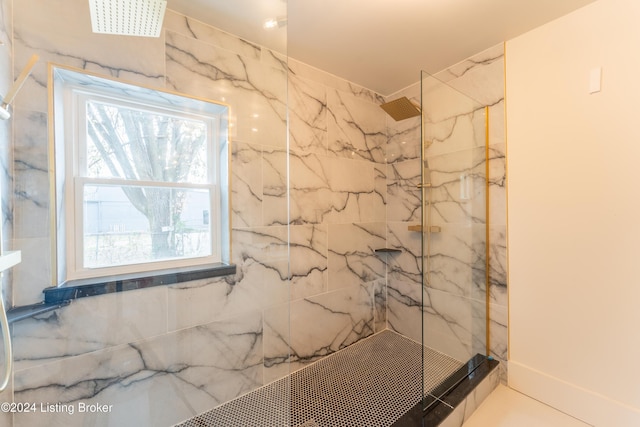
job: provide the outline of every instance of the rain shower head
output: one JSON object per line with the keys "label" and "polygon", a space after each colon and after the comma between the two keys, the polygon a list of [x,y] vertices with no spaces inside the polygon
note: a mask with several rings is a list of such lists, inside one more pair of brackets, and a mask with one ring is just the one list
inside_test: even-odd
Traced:
{"label": "rain shower head", "polygon": [[412,102],[406,97],[402,97],[395,100],[388,102],[379,106],[395,120],[398,121],[417,116],[419,116],[421,113],[420,107],[416,105]]}
{"label": "rain shower head", "polygon": [[134,36],[159,37],[167,4],[166,0],[89,0],[92,28],[94,33]]}

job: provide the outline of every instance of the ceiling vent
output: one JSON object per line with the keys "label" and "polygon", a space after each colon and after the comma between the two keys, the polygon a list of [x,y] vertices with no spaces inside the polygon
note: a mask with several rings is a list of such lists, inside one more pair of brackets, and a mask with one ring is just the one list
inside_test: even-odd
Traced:
{"label": "ceiling vent", "polygon": [[155,37],[159,37],[161,30],[167,3],[165,0],[89,0],[92,28],[94,33],[134,36]]}

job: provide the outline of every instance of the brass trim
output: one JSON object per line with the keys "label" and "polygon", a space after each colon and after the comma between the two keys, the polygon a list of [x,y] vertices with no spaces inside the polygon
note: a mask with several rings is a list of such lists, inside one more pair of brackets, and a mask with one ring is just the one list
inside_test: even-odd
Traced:
{"label": "brass trim", "polygon": [[[421,225],[410,225],[407,227],[408,231],[421,232],[423,231],[423,226]],[[430,226],[426,228],[429,233],[440,233],[443,229],[439,226]]]}
{"label": "brass trim", "polygon": [[490,191],[489,138],[489,106],[485,106],[485,294],[486,314],[485,312],[486,324],[486,352],[487,356],[491,355],[491,341],[490,332],[491,320],[490,275],[490,196]]}
{"label": "brass trim", "polygon": [[54,102],[53,98],[54,84],[54,66],[56,65],[51,62],[47,62],[47,101],[48,107],[47,115],[48,127],[47,131],[48,135],[48,165],[49,187],[49,220],[51,268],[51,282],[54,286],[58,286],[58,254],[57,248],[58,244],[57,229],[57,196],[55,166],[55,149]]}
{"label": "brass trim", "polygon": [[504,49],[503,54],[503,68],[504,120],[504,125],[503,130],[504,134],[505,162],[505,197],[506,233],[506,261],[507,309],[507,360],[510,360],[510,352],[511,348],[510,343],[511,330],[510,325],[510,292],[509,259],[509,186],[508,171],[509,167],[508,162],[509,157],[507,123],[507,104],[508,100],[507,91],[507,44],[505,41],[503,44]]}
{"label": "brass trim", "polygon": [[425,188],[432,188],[432,184],[430,183],[421,183],[416,185],[416,187],[420,189]]}

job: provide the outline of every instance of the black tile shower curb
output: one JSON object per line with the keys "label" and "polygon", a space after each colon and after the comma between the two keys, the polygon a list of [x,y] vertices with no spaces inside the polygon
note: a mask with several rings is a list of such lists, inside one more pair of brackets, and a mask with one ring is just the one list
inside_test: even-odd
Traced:
{"label": "black tile shower curb", "polygon": [[499,362],[491,358],[477,354],[439,386],[434,389],[424,400],[416,405],[391,426],[393,427],[435,427],[441,424],[468,395],[498,366]]}

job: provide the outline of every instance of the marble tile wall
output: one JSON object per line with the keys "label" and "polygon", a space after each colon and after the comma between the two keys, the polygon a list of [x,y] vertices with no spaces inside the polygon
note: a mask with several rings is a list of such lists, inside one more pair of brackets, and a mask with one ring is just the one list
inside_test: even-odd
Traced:
{"label": "marble tile wall", "polygon": [[[159,87],[228,103],[231,110],[232,261],[237,264],[237,275],[77,300],[67,307],[14,324],[14,401],[64,405],[55,410],[16,414],[6,426],[171,425],[249,391],[385,328],[386,322],[385,259],[373,251],[385,245],[387,181],[385,115],[379,107],[381,96],[174,12],[166,13],[163,35],[158,40],[91,34],[87,4],[73,0],[22,0],[12,5],[15,64],[22,64],[35,52],[41,57],[17,101],[14,124],[12,176],[14,195],[14,245],[23,250],[23,261],[12,282],[13,305],[25,305],[42,301],[42,289],[52,285],[49,222],[50,207],[48,154],[47,61],[78,68],[152,87]],[[79,412],[80,404],[112,405],[108,413]],[[290,105],[290,140],[287,146],[287,101]],[[51,19],[64,10],[65,19]]]}
{"label": "marble tile wall", "polygon": [[[232,261],[239,267],[235,276],[76,300],[71,306],[14,324],[15,401],[66,404],[64,410],[14,415],[13,426],[59,425],[170,425],[262,385],[389,326],[419,341],[421,298],[420,234],[407,231],[406,224],[420,222],[420,118],[393,123],[378,106],[385,100],[380,95],[171,11],[166,14],[164,35],[158,39],[121,38],[90,33],[88,7],[73,0],[1,0],[4,16],[12,16],[15,64],[25,63],[33,52],[41,58],[16,103],[12,164],[2,166],[13,183],[13,244],[24,251],[22,266],[15,273],[11,288],[14,306],[40,302],[43,287],[51,286],[47,125],[47,61],[113,76],[146,86],[161,87],[219,101],[231,105]],[[497,356],[506,353],[505,228],[492,219],[492,287]],[[429,323],[452,329],[448,310],[465,301],[482,299],[475,292],[435,288],[427,291]],[[502,54],[482,53],[452,80],[463,83],[471,75],[494,82]],[[492,142],[492,186],[504,190],[504,143]],[[78,413],[79,403],[113,405],[109,414]],[[470,247],[456,262],[468,265],[479,261]],[[373,252],[383,246],[403,248],[402,253],[378,256]],[[434,153],[433,163],[456,160],[456,153]],[[0,129],[0,147],[10,142],[10,132]],[[490,202],[496,211],[505,206],[498,196]],[[409,88],[406,93],[419,101],[419,91]],[[501,110],[502,95],[489,103]],[[474,318],[468,304],[461,309],[468,317]],[[287,146],[287,101],[289,108],[289,141]],[[50,19],[64,9],[65,19]],[[469,83],[487,86],[475,77]]]}
{"label": "marble tile wall", "polygon": [[[485,242],[484,179],[485,173],[484,136],[484,113],[478,106],[489,105],[490,239],[491,355],[506,363],[507,352],[506,218],[504,112],[504,47],[499,44],[425,80],[425,113],[430,123],[424,128],[429,143],[425,152],[433,189],[425,191],[430,204],[431,223],[441,227],[442,233],[432,233],[429,244],[429,284],[421,291],[420,234],[407,231],[407,224],[420,224],[420,191],[415,186],[421,180],[420,145],[420,117],[390,124],[388,180],[388,245],[404,249],[402,253],[394,257],[388,276],[388,327],[417,340],[421,339],[421,306],[424,313],[425,344],[465,361],[476,352],[485,353]],[[389,98],[406,96],[419,102],[421,94],[419,84]]]}
{"label": "marble tile wall", "polygon": [[[12,186],[11,177],[13,158],[11,147],[12,120],[0,121],[0,192],[2,220],[1,224],[2,230],[2,244],[4,249],[11,249],[13,204],[10,195]],[[8,0],[0,0],[0,96],[4,96],[11,86],[13,78],[13,72],[11,68],[12,60],[12,23],[11,19],[12,13],[12,2]],[[0,298],[4,299],[5,307],[9,307],[12,299],[11,290],[11,271],[6,271],[0,279]],[[11,401],[13,383],[11,381],[6,389],[0,393],[0,402]],[[10,425],[11,417],[8,413],[0,412],[0,425]],[[4,348],[0,352],[0,366],[4,366]],[[0,370],[0,375],[4,375],[4,370]]]}

